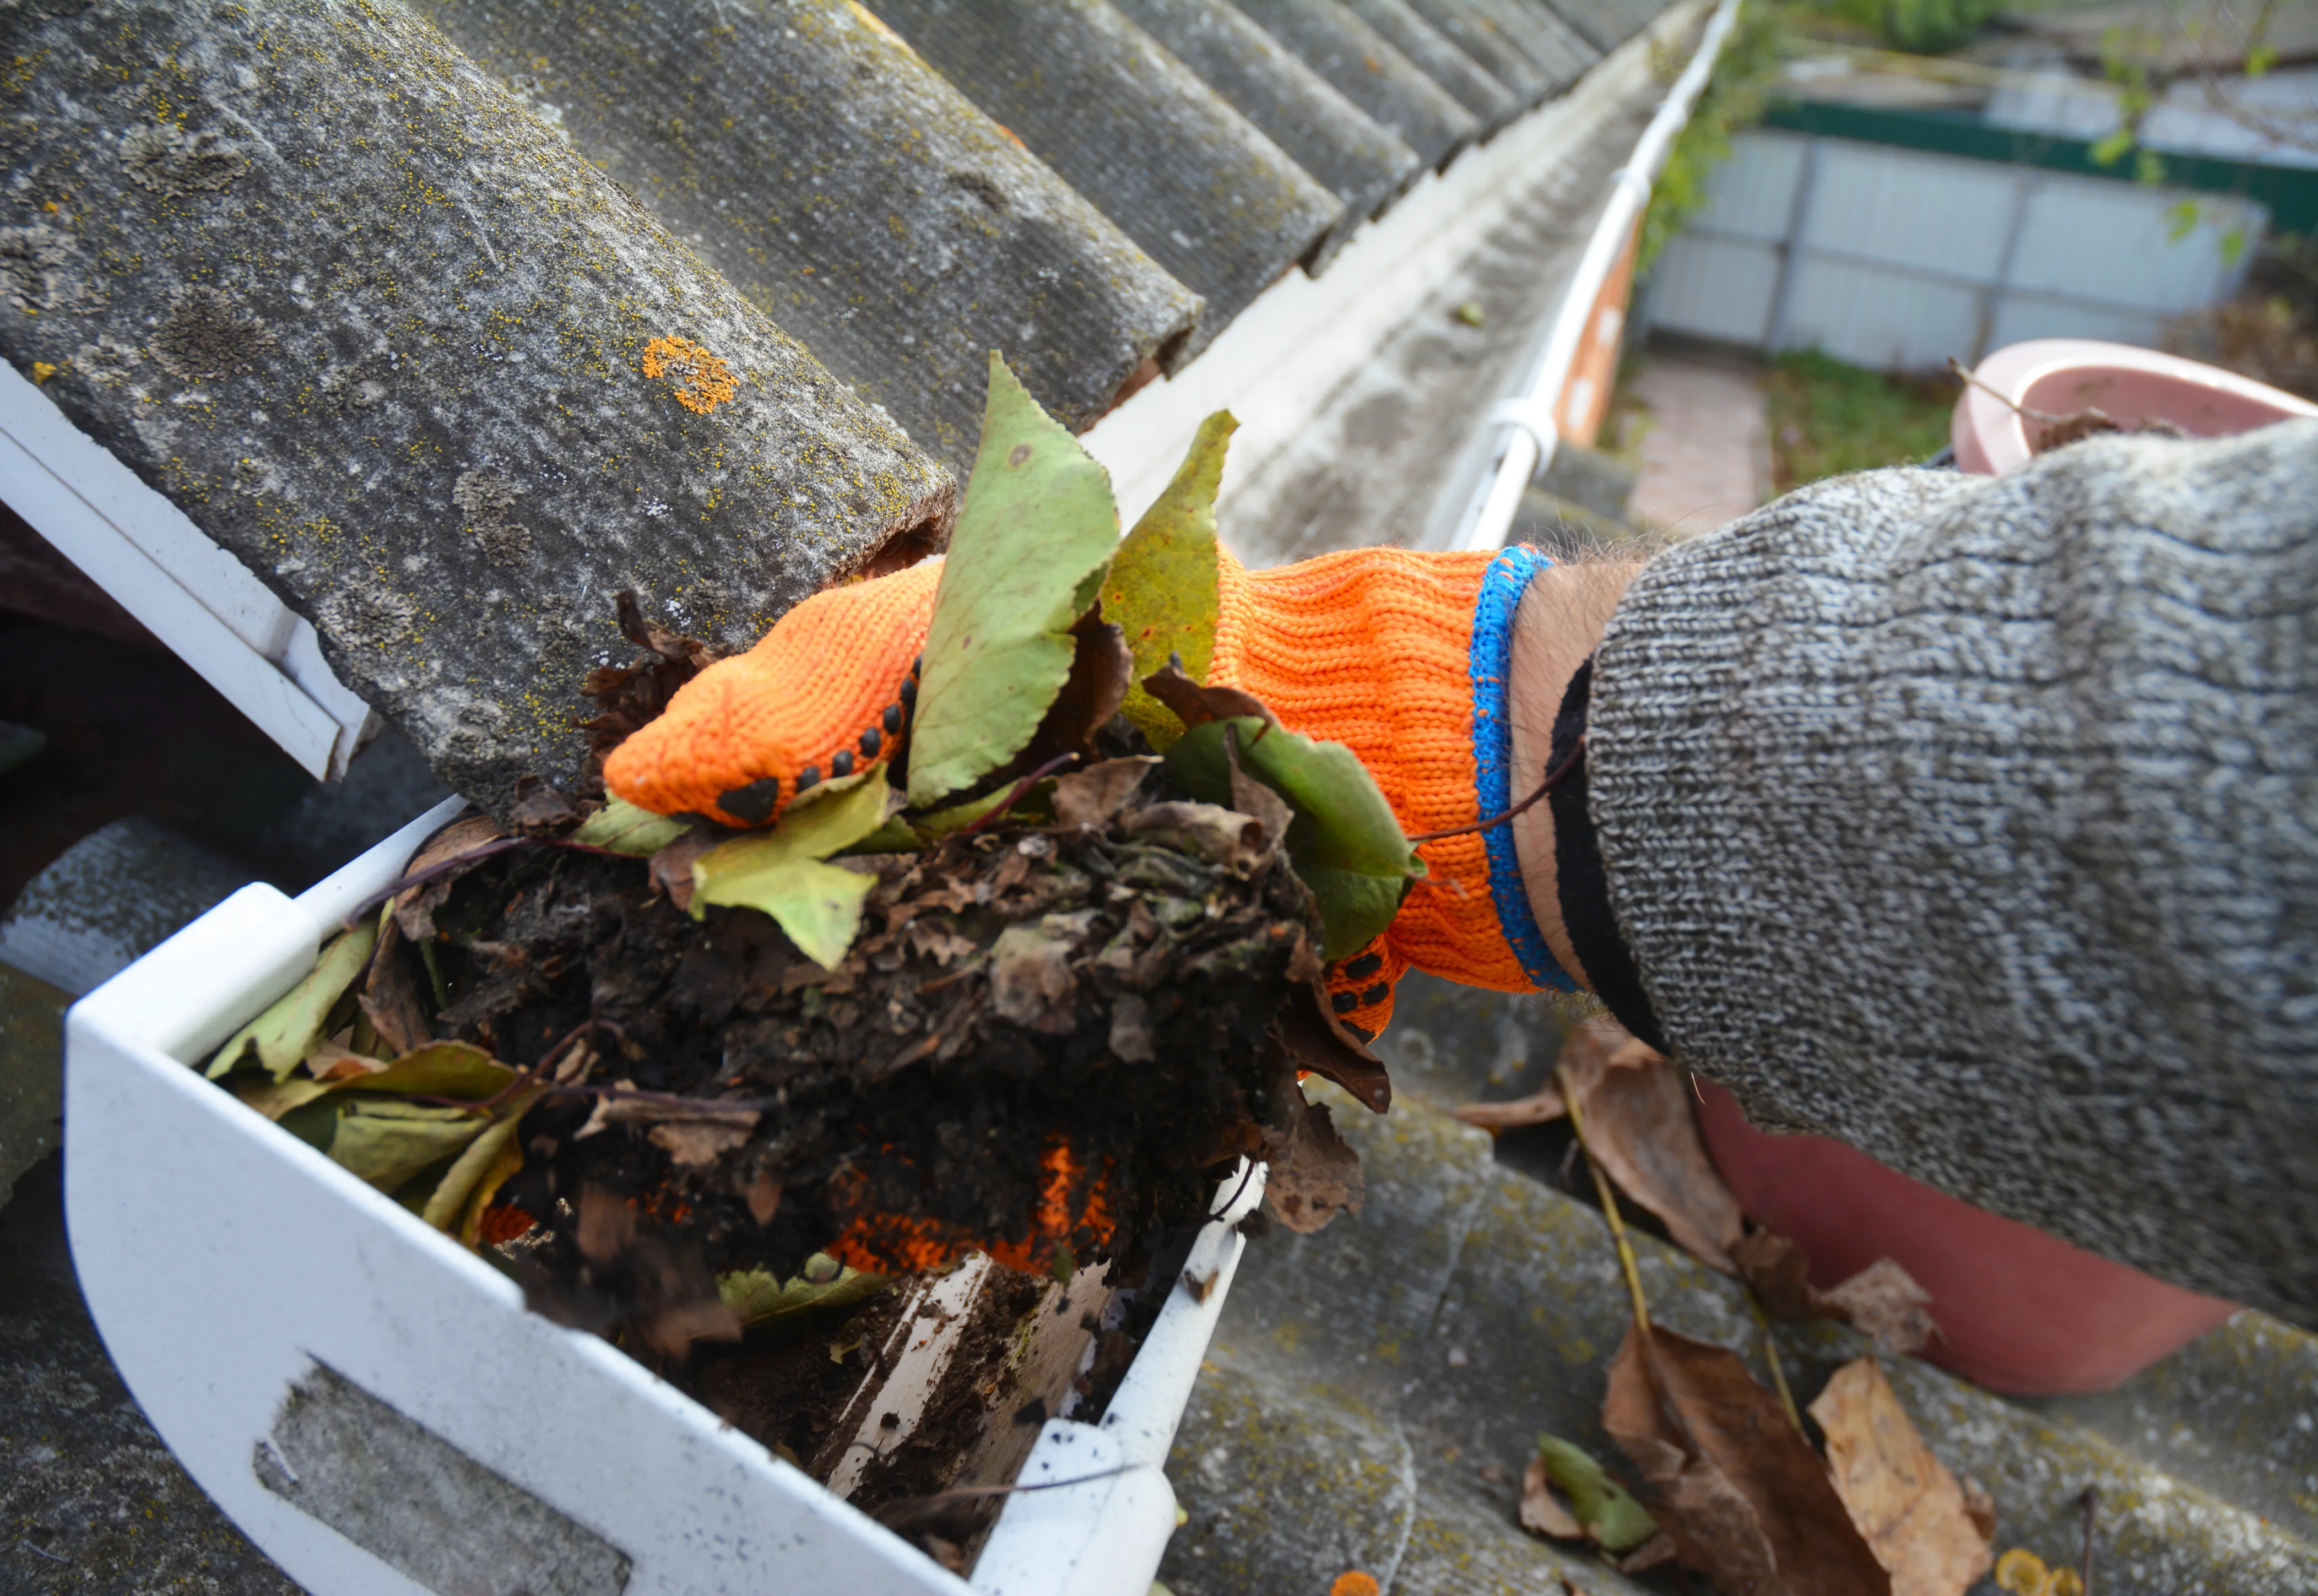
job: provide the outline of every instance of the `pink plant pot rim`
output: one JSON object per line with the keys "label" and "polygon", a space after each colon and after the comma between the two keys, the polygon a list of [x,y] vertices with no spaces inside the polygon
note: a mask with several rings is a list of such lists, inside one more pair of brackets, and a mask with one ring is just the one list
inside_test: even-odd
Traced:
{"label": "pink plant pot rim", "polygon": [[2023,1395],[2106,1390],[2224,1322],[2235,1305],[2177,1287],[1963,1202],[1891,1170],[1846,1144],[1815,1135],[1771,1134],[1753,1127],[1725,1088],[1699,1081],[1700,1118],[1709,1152],[1745,1209],[1799,1242],[1810,1260],[1811,1283],[1824,1289],[1886,1256],[1897,1261],[1933,1296],[1929,1310],[1943,1333],[1924,1354],[1927,1360],[1992,1389]]}
{"label": "pink plant pot rim", "polygon": [[2087,339],[2054,338],[2013,344],[1985,357],[1974,371],[1980,382],[1964,386],[1952,414],[1951,435],[1958,470],[1998,476],[2021,468],[2035,454],[2028,422],[2013,406],[2062,416],[2095,407],[2127,428],[2152,418],[2170,421],[2196,436],[2225,436],[2293,417],[2318,417],[2318,406],[2265,384],[2192,360],[2130,345]]}

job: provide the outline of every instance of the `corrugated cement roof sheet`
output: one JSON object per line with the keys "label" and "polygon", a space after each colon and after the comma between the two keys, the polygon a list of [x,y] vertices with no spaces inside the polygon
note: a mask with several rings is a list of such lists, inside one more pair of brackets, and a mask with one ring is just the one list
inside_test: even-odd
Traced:
{"label": "corrugated cement roof sheet", "polygon": [[999,348],[1050,412],[1075,429],[1093,424],[1146,360],[1176,352],[1197,322],[1199,300],[1054,171],[1025,150],[873,17],[841,0],[795,0],[777,5],[668,0],[643,8],[614,0],[426,0],[421,8],[468,54],[498,75],[838,375],[880,405],[962,479],[978,438],[990,349]]}

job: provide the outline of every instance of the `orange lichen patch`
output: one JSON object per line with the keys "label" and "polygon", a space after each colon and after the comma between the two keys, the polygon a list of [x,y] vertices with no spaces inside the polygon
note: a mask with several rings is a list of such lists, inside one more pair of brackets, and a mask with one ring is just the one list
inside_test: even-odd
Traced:
{"label": "orange lichen patch", "polygon": [[509,1205],[489,1206],[480,1215],[477,1230],[477,1242],[483,1246],[499,1246],[527,1233],[537,1225],[535,1219],[521,1208]]}
{"label": "orange lichen patch", "polygon": [[1333,1583],[1328,1596],[1380,1596],[1380,1587],[1377,1579],[1367,1572],[1355,1570],[1340,1574]]}
{"label": "orange lichen patch", "polygon": [[1097,1248],[1110,1244],[1117,1225],[1109,1211],[1103,1174],[1089,1175],[1061,1137],[1050,1140],[1040,1159],[1047,1176],[1029,1233],[1021,1240],[993,1240],[975,1235],[966,1227],[928,1218],[886,1214],[864,1214],[825,1250],[845,1265],[867,1271],[893,1274],[941,1269],[975,1251],[985,1252],[998,1262],[1024,1272],[1045,1273],[1055,1267],[1058,1248],[1067,1250],[1083,1235]]}
{"label": "orange lichen patch", "polygon": [[680,336],[653,337],[645,347],[641,368],[646,378],[669,381],[677,401],[696,414],[708,414],[720,403],[732,399],[738,390],[728,363],[704,346]]}

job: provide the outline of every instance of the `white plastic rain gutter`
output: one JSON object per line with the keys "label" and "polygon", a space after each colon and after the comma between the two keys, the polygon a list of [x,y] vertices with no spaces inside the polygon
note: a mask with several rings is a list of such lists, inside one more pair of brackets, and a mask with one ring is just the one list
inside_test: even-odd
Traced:
{"label": "white plastic rain gutter", "polygon": [[1493,475],[1478,484],[1454,546],[1465,550],[1496,550],[1504,544],[1527,486],[1551,461],[1560,435],[1557,409],[1600,291],[1624,249],[1633,225],[1645,208],[1675,137],[1685,127],[1736,18],[1742,0],[1721,0],[1693,57],[1661,103],[1628,159],[1611,179],[1612,193],[1565,293],[1530,382],[1522,393],[1491,407],[1486,424],[1509,428]]}

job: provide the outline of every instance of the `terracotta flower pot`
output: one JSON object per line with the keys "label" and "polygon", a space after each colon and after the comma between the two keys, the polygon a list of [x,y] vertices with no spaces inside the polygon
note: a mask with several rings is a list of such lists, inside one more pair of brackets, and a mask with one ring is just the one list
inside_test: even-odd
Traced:
{"label": "terracotta flower pot", "polygon": [[1995,352],[1981,361],[1974,372],[1982,386],[1967,385],[1956,402],[1950,426],[1957,469],[1985,474],[2004,474],[2019,468],[2038,452],[2045,426],[2022,416],[2021,409],[2066,417],[2091,407],[2127,429],[2152,418],[2170,422],[2195,436],[2218,436],[2246,431],[2292,417],[2318,417],[2318,406],[2271,387],[2197,362],[2143,348],[2091,340],[2059,338],[2026,341]]}
{"label": "terracotta flower pot", "polygon": [[1929,1309],[1944,1333],[1924,1354],[1927,1360],[1995,1390],[2028,1395],[2098,1390],[2113,1385],[2229,1318],[2234,1305],[2179,1288],[1956,1199],[1885,1167],[1846,1143],[1812,1135],[1773,1135],[1752,1127],[1728,1090],[1702,1080],[1699,1102],[1707,1148],[1745,1209],[1801,1242],[1810,1260],[1811,1283],[1825,1289],[1886,1255],[1896,1260],[1934,1297]]}

